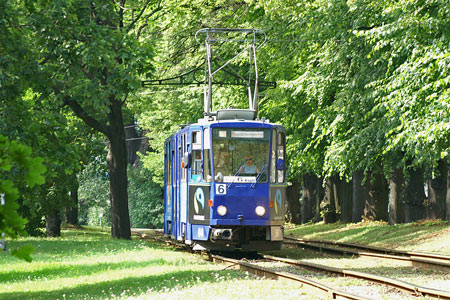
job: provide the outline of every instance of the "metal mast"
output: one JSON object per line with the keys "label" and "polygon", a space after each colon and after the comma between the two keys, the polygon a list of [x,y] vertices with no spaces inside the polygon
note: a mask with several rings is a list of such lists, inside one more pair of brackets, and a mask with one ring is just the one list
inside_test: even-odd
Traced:
{"label": "metal mast", "polygon": [[[214,76],[220,71],[224,70],[226,67],[230,69],[234,75],[239,77],[243,80],[246,80],[234,70],[229,64],[248,51],[249,62],[250,66],[249,75],[247,82],[248,97],[249,103],[249,110],[254,112],[255,117],[258,105],[259,93],[258,94],[259,80],[257,66],[256,52],[266,41],[266,36],[264,32],[258,29],[239,29],[217,28],[208,28],[204,29],[198,30],[195,35],[196,40],[200,45],[204,44],[198,39],[200,35],[205,34],[205,39],[204,43],[206,50],[206,73],[204,93],[204,115],[209,117],[217,115],[217,113],[212,111],[212,96],[213,92],[212,88],[214,81]],[[249,44],[245,48],[236,55],[213,70],[212,45],[216,44],[219,42],[240,42]],[[227,38],[230,33],[241,33],[245,36],[233,39]],[[252,90],[252,83],[254,84],[253,91]]]}

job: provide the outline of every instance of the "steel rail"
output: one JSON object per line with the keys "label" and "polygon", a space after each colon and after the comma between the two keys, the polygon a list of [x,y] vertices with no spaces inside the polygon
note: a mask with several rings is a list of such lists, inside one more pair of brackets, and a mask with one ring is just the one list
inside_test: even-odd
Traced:
{"label": "steel rail", "polygon": [[289,280],[301,283],[305,287],[314,290],[315,292],[319,292],[325,296],[331,297],[331,299],[365,300],[372,299],[367,297],[356,295],[338,290],[320,283],[301,276],[285,272],[276,271],[243,261],[227,258],[220,256],[212,255],[211,260],[216,263],[223,263],[242,271],[246,271],[253,274],[257,276],[280,280]]}
{"label": "steel rail", "polygon": [[371,252],[375,252],[379,253],[410,256],[422,257],[432,259],[440,260],[444,262],[450,262],[450,256],[432,253],[428,253],[422,252],[401,250],[370,246],[366,245],[362,245],[353,243],[337,242],[333,241],[302,239],[298,239],[286,237],[285,239],[289,240],[298,241],[309,243],[313,243],[333,245],[337,246],[357,249],[366,250]]}
{"label": "steel rail", "polygon": [[450,292],[448,291],[439,290],[420,286],[395,279],[367,273],[343,269],[307,262],[291,259],[276,257],[268,255],[263,255],[264,258],[269,260],[287,263],[292,265],[337,274],[346,277],[352,277],[382,284],[396,288],[400,290],[408,292],[414,295],[435,297],[441,299],[450,299]]}
{"label": "steel rail", "polygon": [[[402,281],[377,275],[332,267],[290,259],[271,256],[267,255],[262,255],[264,259],[286,263],[297,266],[310,269],[333,273],[343,276],[358,278],[387,285],[412,294],[417,295],[436,297],[440,299],[450,299],[450,292],[419,286]],[[210,255],[210,260],[217,263],[223,263],[237,269],[251,273],[257,276],[275,279],[290,280],[301,283],[304,287],[321,293],[334,299],[365,300],[370,300],[370,298],[340,291],[316,281],[291,273],[276,271],[253,264],[247,262],[215,255]],[[181,246],[175,241],[164,239],[160,240],[176,246]],[[145,239],[145,235],[136,230],[132,232]]]}
{"label": "steel rail", "polygon": [[[289,238],[285,238],[284,243],[286,245],[293,245],[323,250],[323,251],[345,255],[352,255],[364,257],[373,257],[381,259],[393,260],[402,263],[407,266],[419,267],[434,270],[445,272],[450,272],[450,257],[448,256],[435,254],[410,251],[405,251],[367,246],[347,243],[342,243],[329,241],[307,240]],[[341,248],[328,247],[320,245],[321,244],[334,246]],[[356,249],[358,250],[351,250],[351,248]]]}

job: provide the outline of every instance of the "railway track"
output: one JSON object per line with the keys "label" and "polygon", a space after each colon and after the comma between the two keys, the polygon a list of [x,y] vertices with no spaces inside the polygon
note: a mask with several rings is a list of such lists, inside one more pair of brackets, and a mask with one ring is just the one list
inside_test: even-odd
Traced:
{"label": "railway track", "polygon": [[281,280],[291,280],[303,285],[306,288],[327,297],[331,297],[333,299],[364,300],[371,300],[373,299],[364,296],[356,295],[339,290],[328,286],[316,281],[314,281],[305,277],[290,273],[276,271],[247,262],[215,255],[211,255],[211,260],[216,263],[223,263],[237,269],[251,273],[257,276]]}
{"label": "railway track", "polygon": [[425,287],[390,278],[372,274],[338,268],[297,260],[278,257],[263,255],[263,258],[273,261],[281,262],[303,268],[313,269],[314,270],[336,274],[340,276],[351,277],[389,286],[408,293],[419,296],[427,296],[442,299],[450,299],[450,292],[448,291],[439,290]]}
{"label": "railway track", "polygon": [[[297,267],[322,272],[332,273],[338,276],[350,277],[391,287],[414,296],[426,296],[441,299],[450,299],[450,291],[446,291],[424,287],[403,281],[372,274],[343,269],[297,260],[278,257],[267,255],[261,255],[259,260],[272,261],[288,264]],[[373,299],[366,296],[349,293],[326,285],[320,282],[292,273],[276,271],[244,260],[240,260],[216,255],[208,255],[210,260],[217,263],[222,263],[239,270],[248,272],[261,277],[283,280],[291,280],[299,283],[306,289],[332,299],[345,299],[362,300]],[[386,255],[381,252],[388,252],[390,256],[397,256],[400,254],[392,255],[393,252],[400,252],[406,258],[407,251],[401,251],[355,245],[360,251],[353,250],[349,250],[351,244],[345,244],[347,249],[339,249],[323,246],[325,245],[343,246],[339,243],[321,241],[321,243],[308,241],[288,239],[285,243],[300,246],[308,245],[317,249],[317,244],[322,244],[322,250],[326,252],[328,247],[333,252],[343,254],[359,255],[362,249],[366,251],[369,247],[373,252],[370,254],[382,255]],[[157,241],[180,246],[178,243],[164,238],[161,234],[158,234],[151,239]],[[139,237],[146,239],[146,236],[138,233]]]}
{"label": "railway track", "polygon": [[445,272],[450,272],[450,256],[441,255],[429,253],[425,253],[410,251],[406,251],[376,247],[347,243],[343,243],[330,241],[316,240],[309,240],[289,238],[285,238],[284,243],[285,246],[292,246],[308,248],[320,251],[343,255],[352,255],[364,257],[369,257],[394,261],[399,262],[406,266],[418,267]]}

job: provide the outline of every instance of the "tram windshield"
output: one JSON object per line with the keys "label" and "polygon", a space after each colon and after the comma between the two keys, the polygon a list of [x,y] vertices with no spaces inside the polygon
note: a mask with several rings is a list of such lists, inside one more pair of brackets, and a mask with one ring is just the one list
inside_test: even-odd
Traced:
{"label": "tram windshield", "polygon": [[212,131],[214,177],[217,182],[267,182],[270,150],[269,146],[270,142],[270,129],[236,128],[213,128]]}

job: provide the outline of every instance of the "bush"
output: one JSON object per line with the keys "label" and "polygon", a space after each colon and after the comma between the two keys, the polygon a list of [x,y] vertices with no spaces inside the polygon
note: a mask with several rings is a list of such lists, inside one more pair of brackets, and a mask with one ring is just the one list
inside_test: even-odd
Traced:
{"label": "bush", "polygon": [[79,179],[79,213],[78,220],[80,225],[100,225],[100,214],[102,214],[102,225],[111,225],[111,207],[110,203],[109,180],[106,168],[106,163],[101,160],[96,160],[86,166],[86,167],[81,173]]}
{"label": "bush", "polygon": [[152,176],[151,172],[140,165],[136,168],[129,167],[128,172],[128,177],[129,185],[128,189],[130,218],[131,226],[135,228],[162,228],[163,224],[163,203],[162,190],[159,184],[151,181]]}
{"label": "bush", "polygon": [[[141,166],[134,168],[130,166],[128,169],[128,194],[129,210],[131,226],[135,228],[162,228],[163,222],[163,205],[162,190],[159,184],[151,181],[151,172],[145,169]],[[79,225],[100,225],[100,216],[102,213],[102,225],[111,226],[111,210],[109,186],[109,180],[106,168],[106,163],[100,160],[96,160],[88,165],[81,173],[79,180],[80,184],[79,189]]]}

